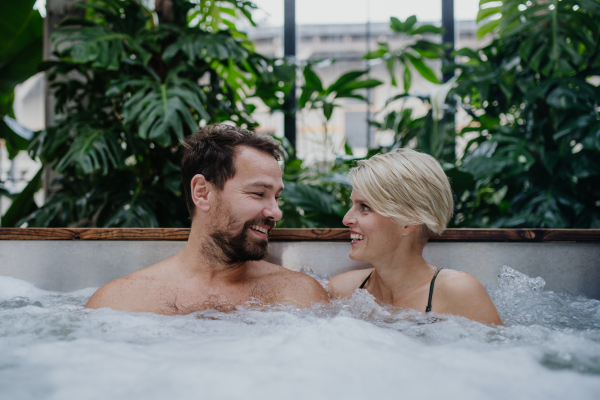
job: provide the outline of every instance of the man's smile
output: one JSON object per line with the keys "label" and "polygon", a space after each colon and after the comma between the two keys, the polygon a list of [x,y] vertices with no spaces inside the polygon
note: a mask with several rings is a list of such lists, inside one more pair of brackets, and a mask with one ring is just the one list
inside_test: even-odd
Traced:
{"label": "man's smile", "polygon": [[253,232],[253,233],[262,238],[267,238],[268,236],[268,232],[270,229],[270,227],[266,227],[258,225],[252,225],[249,227]]}

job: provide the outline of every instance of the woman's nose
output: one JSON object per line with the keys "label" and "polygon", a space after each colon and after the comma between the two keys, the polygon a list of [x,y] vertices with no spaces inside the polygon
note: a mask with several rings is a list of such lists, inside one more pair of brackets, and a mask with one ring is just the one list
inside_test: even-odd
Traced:
{"label": "woman's nose", "polygon": [[349,227],[355,224],[356,224],[356,220],[352,215],[352,209],[350,209],[345,215],[342,222],[344,225]]}

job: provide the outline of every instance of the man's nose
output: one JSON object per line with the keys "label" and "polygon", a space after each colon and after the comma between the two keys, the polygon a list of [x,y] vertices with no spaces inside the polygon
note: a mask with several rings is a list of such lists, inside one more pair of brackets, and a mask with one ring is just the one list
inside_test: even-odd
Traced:
{"label": "man's nose", "polygon": [[265,207],[263,210],[263,214],[265,217],[274,219],[275,221],[279,221],[282,217],[282,213],[279,207],[277,200],[274,200],[276,201],[270,203],[269,206]]}

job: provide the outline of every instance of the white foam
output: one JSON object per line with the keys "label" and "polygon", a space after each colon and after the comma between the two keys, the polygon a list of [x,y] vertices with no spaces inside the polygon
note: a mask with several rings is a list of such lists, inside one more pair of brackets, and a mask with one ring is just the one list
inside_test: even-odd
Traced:
{"label": "white foam", "polygon": [[20,297],[35,298],[47,294],[47,292],[37,288],[32,284],[23,280],[18,279],[7,276],[0,276],[0,301],[7,300],[11,300]]}
{"label": "white foam", "polygon": [[364,291],[357,292],[351,299],[308,310],[279,306],[265,312],[243,309],[229,314],[211,310],[185,316],[164,316],[147,313],[126,313],[107,309],[89,310],[82,307],[93,290],[70,293],[41,292],[28,283],[0,276],[0,288],[12,287],[13,298],[4,296],[0,306],[0,386],[3,397],[10,399],[193,399],[344,399],[433,398],[488,399],[520,398],[535,399],[595,399],[600,390],[600,331],[597,317],[599,301],[541,291],[538,280],[504,268],[497,287],[489,291],[508,327],[493,327],[459,318],[381,307]]}

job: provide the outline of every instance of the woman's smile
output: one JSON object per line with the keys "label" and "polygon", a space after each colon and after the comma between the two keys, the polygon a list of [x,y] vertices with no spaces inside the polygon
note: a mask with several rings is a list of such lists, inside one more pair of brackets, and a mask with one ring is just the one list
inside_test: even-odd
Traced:
{"label": "woman's smile", "polygon": [[351,245],[354,245],[364,240],[365,236],[355,231],[351,230],[350,229]]}

